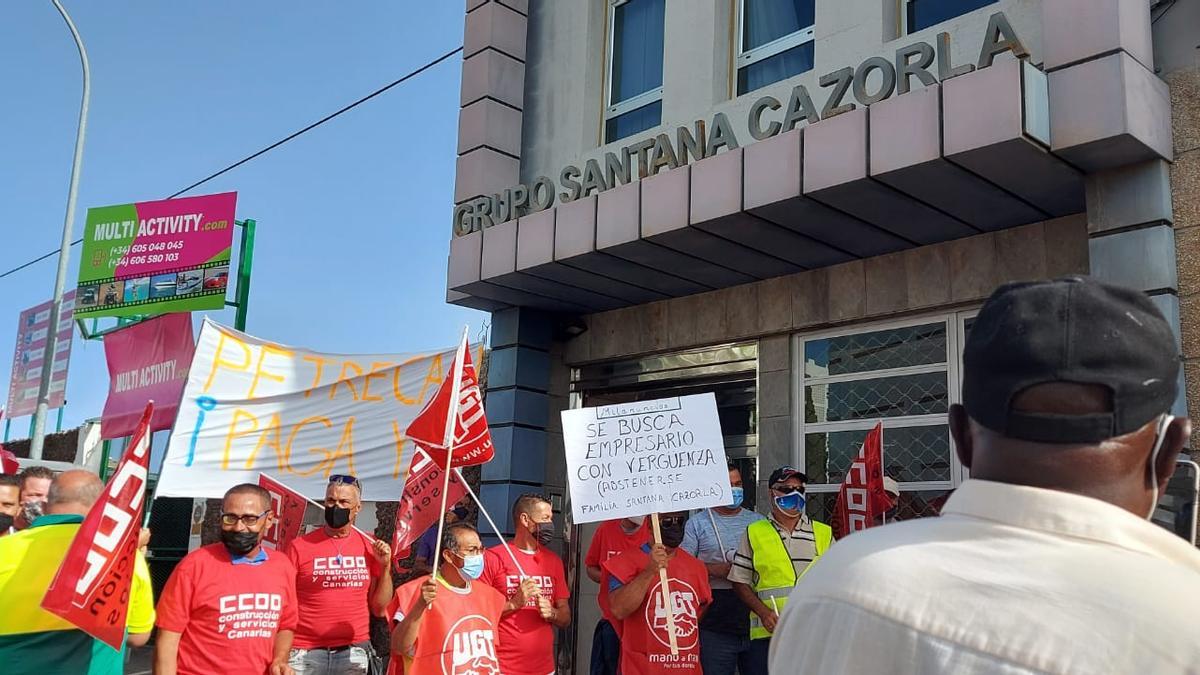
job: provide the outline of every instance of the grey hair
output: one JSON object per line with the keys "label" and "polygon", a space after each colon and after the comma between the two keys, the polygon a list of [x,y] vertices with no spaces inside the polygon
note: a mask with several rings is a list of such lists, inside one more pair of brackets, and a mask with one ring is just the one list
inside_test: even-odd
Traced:
{"label": "grey hair", "polygon": [[458,522],[444,526],[441,544],[442,550],[459,553],[458,532],[463,530],[477,533],[477,529],[468,523],[462,522]]}

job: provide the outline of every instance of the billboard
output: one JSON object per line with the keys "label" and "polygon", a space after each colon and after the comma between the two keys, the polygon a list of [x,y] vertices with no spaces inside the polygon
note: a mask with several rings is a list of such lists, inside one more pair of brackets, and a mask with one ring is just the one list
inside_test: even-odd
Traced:
{"label": "billboard", "polygon": [[223,307],[228,282],[237,193],[229,193],[91,208],[87,213],[77,290],[77,313],[80,317],[127,316],[219,309]]}
{"label": "billboard", "polygon": [[[38,389],[43,366],[46,362],[45,349],[52,303],[48,301],[20,312],[6,409],[6,413],[10,418],[34,414],[36,409]],[[58,328],[57,341],[53,361],[49,408],[60,408],[65,402],[65,388],[72,341],[72,326],[75,296],[75,291],[67,291],[64,295]]]}

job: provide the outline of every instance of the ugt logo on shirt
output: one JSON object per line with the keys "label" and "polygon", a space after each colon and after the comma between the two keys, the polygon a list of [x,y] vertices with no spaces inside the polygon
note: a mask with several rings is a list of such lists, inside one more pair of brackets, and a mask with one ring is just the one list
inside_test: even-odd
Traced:
{"label": "ugt logo on shirt", "polygon": [[442,669],[443,675],[501,675],[495,650],[494,627],[491,622],[479,615],[469,615],[457,621],[448,632],[443,646]]}
{"label": "ugt logo on shirt", "polygon": [[[675,632],[679,649],[686,650],[693,648],[698,641],[698,626],[697,595],[693,587],[683,581],[673,578],[669,580],[671,608],[674,616]],[[661,582],[657,582],[650,591],[652,601],[646,604],[645,617],[646,623],[654,637],[664,646],[670,647],[670,636],[668,631],[666,610],[662,603]]]}

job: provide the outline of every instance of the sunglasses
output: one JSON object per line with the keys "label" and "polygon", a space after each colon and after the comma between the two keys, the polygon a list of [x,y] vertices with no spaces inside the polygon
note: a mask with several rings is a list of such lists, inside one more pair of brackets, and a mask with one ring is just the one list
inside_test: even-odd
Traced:
{"label": "sunglasses", "polygon": [[355,476],[339,474],[334,474],[329,476],[329,484],[341,484],[353,486],[357,488],[361,491],[361,483]]}
{"label": "sunglasses", "polygon": [[240,521],[248,527],[254,526],[262,518],[272,511],[269,509],[259,514],[240,515],[229,513],[223,513],[220,518],[222,525],[233,527]]}
{"label": "sunglasses", "polygon": [[661,515],[659,520],[660,526],[684,524],[687,519],[685,516],[675,516],[663,517]]}

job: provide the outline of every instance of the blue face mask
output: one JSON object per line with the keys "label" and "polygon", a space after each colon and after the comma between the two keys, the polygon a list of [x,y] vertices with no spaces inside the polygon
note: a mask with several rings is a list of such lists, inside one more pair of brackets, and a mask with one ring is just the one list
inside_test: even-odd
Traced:
{"label": "blue face mask", "polygon": [[464,564],[460,571],[463,577],[472,580],[478,579],[481,575],[484,569],[484,556],[481,554],[477,555],[463,557]]}
{"label": "blue face mask", "polygon": [[744,487],[731,487],[732,499],[729,508],[736,508],[740,507],[744,499]]}
{"label": "blue face mask", "polygon": [[773,499],[775,504],[780,510],[791,512],[800,512],[804,510],[806,502],[804,495],[798,492],[793,492],[781,496],[777,496]]}

